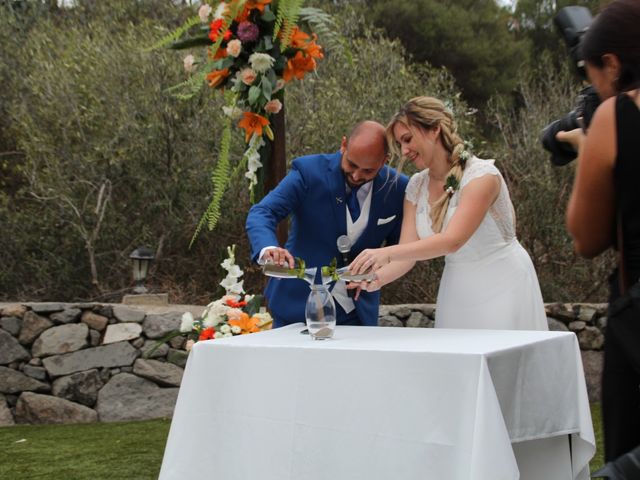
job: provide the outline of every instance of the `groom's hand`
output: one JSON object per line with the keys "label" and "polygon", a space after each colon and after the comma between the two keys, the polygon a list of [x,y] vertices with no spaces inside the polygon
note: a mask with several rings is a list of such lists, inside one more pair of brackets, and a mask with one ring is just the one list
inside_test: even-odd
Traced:
{"label": "groom's hand", "polygon": [[275,247],[266,250],[263,254],[262,259],[263,263],[270,263],[282,266],[286,264],[291,268],[295,268],[295,260],[293,256],[284,248]]}

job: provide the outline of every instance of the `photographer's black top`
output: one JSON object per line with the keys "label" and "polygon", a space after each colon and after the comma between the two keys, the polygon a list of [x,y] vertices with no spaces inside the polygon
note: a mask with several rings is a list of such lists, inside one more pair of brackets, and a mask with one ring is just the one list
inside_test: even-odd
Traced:
{"label": "photographer's black top", "polygon": [[[629,286],[640,279],[640,110],[632,99],[626,94],[622,94],[617,97],[616,107],[617,155],[614,173],[614,178],[617,206],[622,215],[623,237],[623,244],[626,268]],[[618,296],[617,277],[616,273],[612,287],[612,295],[614,299]]]}

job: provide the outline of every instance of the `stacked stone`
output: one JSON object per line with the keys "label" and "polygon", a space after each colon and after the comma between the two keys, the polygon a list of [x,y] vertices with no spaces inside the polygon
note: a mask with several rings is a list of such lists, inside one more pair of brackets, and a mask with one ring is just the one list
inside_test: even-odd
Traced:
{"label": "stacked stone", "polygon": [[36,303],[6,306],[0,309],[0,426],[18,423],[76,423],[138,420],[171,416],[174,406],[187,357],[182,336],[175,337],[149,354],[156,341],[171,331],[179,328],[182,311],[156,315],[118,305],[82,304]]}

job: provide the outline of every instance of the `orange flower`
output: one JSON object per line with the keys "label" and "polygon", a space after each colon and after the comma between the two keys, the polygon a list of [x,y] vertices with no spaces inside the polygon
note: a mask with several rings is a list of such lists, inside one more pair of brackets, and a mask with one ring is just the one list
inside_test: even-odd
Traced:
{"label": "orange flower", "polygon": [[261,13],[264,12],[264,9],[266,5],[270,4],[272,0],[247,0],[245,9],[246,8],[250,10],[255,9],[259,10]]}
{"label": "orange flower", "polygon": [[229,70],[230,69],[226,68],[222,70],[215,70],[209,73],[206,78],[209,83],[209,87],[215,88],[219,86],[229,74]]}
{"label": "orange flower", "polygon": [[320,47],[316,42],[317,38],[317,34],[310,35],[301,30],[297,27],[295,27],[292,34],[290,44],[291,47],[297,49],[302,50],[309,56],[316,58],[324,58]]}
{"label": "orange flower", "polygon": [[[210,31],[208,35],[212,42],[216,42],[220,34],[220,30],[226,27],[223,19],[216,19],[210,23]],[[224,34],[223,37],[224,40],[229,40],[232,35],[232,31],[227,29]]]}
{"label": "orange flower", "polygon": [[227,299],[225,303],[229,306],[233,308],[242,308],[242,307],[246,306],[247,302],[245,301],[236,301],[232,299]]}
{"label": "orange flower", "polygon": [[255,317],[249,317],[249,315],[243,312],[239,320],[229,320],[229,325],[238,326],[241,330],[241,334],[254,333],[260,331],[259,326],[258,328],[259,319]]}
{"label": "orange flower", "polygon": [[260,115],[250,112],[244,112],[242,120],[238,124],[239,127],[246,130],[245,141],[248,142],[253,134],[260,136],[262,136],[263,132],[263,128],[269,125],[268,119]]}
{"label": "orange flower", "polygon": [[215,334],[215,329],[212,327],[208,327],[201,332],[199,336],[199,340],[204,340],[213,339]]}
{"label": "orange flower", "polygon": [[324,56],[322,51],[322,47],[315,42],[316,41],[312,41],[307,44],[307,46],[302,50],[309,56],[313,58],[322,59]]}
{"label": "orange flower", "polygon": [[216,52],[215,55],[211,55],[211,49],[208,50],[208,56],[210,60],[215,60],[219,59],[224,58],[226,57],[228,53],[226,48],[219,47]]}
{"label": "orange flower", "polygon": [[292,33],[290,42],[290,46],[297,49],[303,49],[310,40],[312,38],[308,34],[298,28],[299,27],[294,27]]}
{"label": "orange flower", "polygon": [[293,77],[302,80],[306,72],[314,71],[316,67],[316,63],[313,57],[306,55],[301,51],[298,51],[295,56],[288,61],[283,74],[283,78],[286,82],[290,81]]}

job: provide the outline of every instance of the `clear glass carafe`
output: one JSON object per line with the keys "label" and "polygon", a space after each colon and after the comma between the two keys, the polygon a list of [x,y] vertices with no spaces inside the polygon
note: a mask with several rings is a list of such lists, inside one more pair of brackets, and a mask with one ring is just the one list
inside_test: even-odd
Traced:
{"label": "clear glass carafe", "polygon": [[336,307],[332,296],[327,285],[313,284],[306,303],[305,313],[306,323],[311,337],[316,340],[322,340],[332,338],[334,333],[336,322]]}

